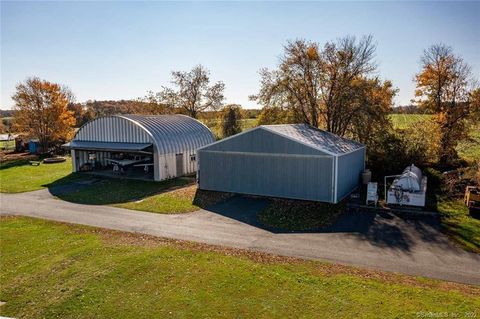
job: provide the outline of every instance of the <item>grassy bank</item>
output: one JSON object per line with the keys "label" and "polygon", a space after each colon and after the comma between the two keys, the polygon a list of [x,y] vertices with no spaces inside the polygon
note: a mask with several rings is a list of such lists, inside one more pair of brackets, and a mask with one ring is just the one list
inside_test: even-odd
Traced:
{"label": "grassy bank", "polygon": [[153,182],[127,179],[101,178],[95,178],[99,181],[87,187],[82,187],[74,191],[60,194],[57,195],[60,199],[76,203],[91,205],[108,205],[130,209],[150,212],[167,214],[174,213],[185,213],[195,211],[199,209],[213,204],[225,198],[228,194],[214,192],[198,191],[194,178],[180,178],[159,182]]}
{"label": "grassy bank", "polygon": [[474,218],[470,216],[467,208],[464,204],[462,199],[450,199],[444,196],[439,196],[438,199],[437,208],[441,216],[442,224],[449,237],[469,251],[480,253],[480,220]]}
{"label": "grassy bank", "polygon": [[480,304],[480,288],[416,278],[315,262],[311,262],[190,243],[171,241],[136,235],[30,219],[9,217],[0,219],[2,257],[0,261],[0,300],[7,302],[0,309],[1,316],[29,318],[104,318],[223,317],[277,318],[318,317],[355,318],[388,317],[415,317],[418,312],[453,313],[462,314],[478,311]]}

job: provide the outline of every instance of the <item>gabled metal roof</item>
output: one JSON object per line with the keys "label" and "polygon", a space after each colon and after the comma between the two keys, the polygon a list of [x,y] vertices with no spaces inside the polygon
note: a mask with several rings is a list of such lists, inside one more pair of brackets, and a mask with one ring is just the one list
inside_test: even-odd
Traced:
{"label": "gabled metal roof", "polygon": [[282,124],[280,125],[262,125],[261,127],[267,130],[299,142],[306,145],[333,155],[342,155],[365,147],[364,145],[358,142],[338,136],[334,134],[311,126],[306,124]]}

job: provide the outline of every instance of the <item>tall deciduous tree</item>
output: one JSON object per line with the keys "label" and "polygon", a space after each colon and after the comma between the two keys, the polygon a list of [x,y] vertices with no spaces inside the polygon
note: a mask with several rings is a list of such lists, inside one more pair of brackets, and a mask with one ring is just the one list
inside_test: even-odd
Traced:
{"label": "tall deciduous tree", "polygon": [[[318,43],[301,40],[290,42],[284,47],[284,53],[276,70],[261,69],[261,88],[259,93],[251,98],[259,102],[266,107],[276,107],[291,111],[295,120],[323,128],[333,133],[344,136],[360,130],[357,126],[365,126],[365,122],[359,123],[368,114],[385,115],[384,108],[391,108],[391,100],[396,91],[391,86],[390,82],[381,83],[378,79],[368,77],[377,68],[373,60],[376,47],[370,35],[359,40],[354,37],[345,37],[333,42],[327,42],[322,50]],[[377,112],[376,107],[380,107],[382,112]],[[378,97],[378,93],[382,93],[382,98]]]}
{"label": "tall deciduous tree", "polygon": [[392,111],[393,99],[398,90],[394,88],[390,81],[382,81],[377,78],[358,78],[351,82],[350,107],[356,111],[351,117],[351,122],[347,127],[347,135],[367,145],[367,148],[373,147],[380,135],[384,135],[393,128],[389,115]]}
{"label": "tall deciduous tree", "polygon": [[437,122],[440,128],[441,137],[440,142],[441,147],[440,162],[445,165],[450,164],[457,156],[455,148],[459,141],[467,137],[468,131],[466,128],[467,120],[475,114],[479,110],[474,101],[476,84],[470,67],[460,56],[455,55],[451,47],[441,44],[436,44],[425,50],[421,62],[422,69],[415,77],[417,103],[423,108],[434,113]]}
{"label": "tall deciduous tree", "polygon": [[278,107],[264,107],[258,116],[257,125],[285,124],[302,123],[302,121],[295,118],[293,113],[291,110]]}
{"label": "tall deciduous tree", "polygon": [[11,97],[15,101],[14,112],[14,120],[15,130],[22,133],[26,133],[29,137],[38,138],[44,151],[48,150],[49,146],[57,142],[61,142],[67,140],[72,136],[75,123],[75,119],[72,111],[68,110],[68,105],[73,99],[73,94],[68,88],[63,86],[33,77],[16,86],[16,93]]}
{"label": "tall deciduous tree", "polygon": [[198,65],[188,72],[184,72],[176,71],[172,72],[172,83],[175,88],[163,87],[161,92],[154,94],[157,102],[179,110],[196,119],[201,112],[209,110],[218,110],[223,104],[224,96],[223,94],[225,86],[223,82],[217,82],[210,86],[210,72],[202,66]]}
{"label": "tall deciduous tree", "polygon": [[223,108],[221,114],[221,126],[222,136],[225,137],[231,136],[241,132],[241,121],[243,117],[242,110],[241,106],[233,104],[232,105],[228,105]]}

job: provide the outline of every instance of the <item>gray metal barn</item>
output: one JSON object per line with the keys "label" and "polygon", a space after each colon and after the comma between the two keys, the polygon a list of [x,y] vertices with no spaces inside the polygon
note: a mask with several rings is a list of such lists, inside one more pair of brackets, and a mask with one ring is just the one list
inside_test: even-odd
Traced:
{"label": "gray metal barn", "polygon": [[211,131],[202,123],[192,118],[182,115],[157,115],[153,116],[131,115],[117,115],[98,118],[87,123],[79,129],[71,142],[65,145],[71,149],[73,171],[88,171],[101,174],[112,174],[112,172],[134,178],[151,179],[158,181],[197,172],[196,151],[199,148],[215,141],[214,137]]}
{"label": "gray metal barn", "polygon": [[203,147],[198,150],[199,164],[198,176],[200,189],[257,195],[337,203],[355,189],[359,183],[361,173],[364,169],[365,153],[365,146],[359,143],[310,126],[305,124],[291,124],[287,125],[270,125],[260,126],[209,145]]}

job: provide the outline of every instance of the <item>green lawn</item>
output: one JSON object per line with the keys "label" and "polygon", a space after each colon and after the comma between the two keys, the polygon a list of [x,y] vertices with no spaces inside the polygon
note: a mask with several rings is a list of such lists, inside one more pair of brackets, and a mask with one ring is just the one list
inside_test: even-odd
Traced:
{"label": "green lawn", "polygon": [[[42,164],[38,166],[31,166],[28,161],[22,161],[10,162],[0,165],[0,192],[7,193],[14,193],[30,191],[41,189],[54,182],[61,179],[66,183],[69,179],[65,179],[65,177],[71,174],[72,166],[70,158],[68,158],[66,162],[51,164]],[[75,178],[75,176],[70,176],[70,178]]]}
{"label": "green lawn", "polygon": [[146,197],[139,201],[124,203],[115,206],[131,209],[151,212],[168,214],[169,213],[185,213],[195,211],[199,209],[199,207],[193,204],[195,196],[196,190],[197,189],[195,185],[192,185],[182,188],[151,196]]}
{"label": "green lawn", "polygon": [[136,210],[158,213],[185,213],[195,211],[202,207],[206,207],[226,198],[228,194],[204,191],[198,191],[193,178],[180,178],[159,182],[139,181],[141,180],[99,178],[94,177],[100,181],[90,186],[79,188],[78,190],[57,195],[60,199],[81,204],[108,205]]}
{"label": "green lawn", "polygon": [[438,196],[437,208],[441,215],[442,224],[447,234],[456,242],[468,250],[480,253],[480,220],[471,217],[462,199],[450,199],[444,196]]}
{"label": "green lawn", "polygon": [[197,191],[193,178],[179,178],[160,182],[96,177],[88,175],[71,173],[71,162],[69,158],[66,162],[54,164],[42,164],[38,166],[31,166],[28,161],[24,160],[5,163],[0,167],[0,191],[6,193],[26,192],[69,183],[82,179],[94,178],[97,182],[91,185],[83,186],[69,192],[59,192],[52,190],[52,194],[63,200],[82,204],[109,205],[131,209],[159,213],[182,213],[191,212],[212,204],[225,198],[226,194],[211,192]]}
{"label": "green lawn", "polygon": [[249,252],[104,230],[23,218],[8,217],[0,220],[1,241],[0,278],[0,300],[7,303],[0,307],[0,315],[19,318],[218,318],[287,318],[308,317],[363,318],[382,317],[409,318],[417,316],[417,312],[454,313],[462,315],[480,310],[480,289],[476,287],[321,263],[303,261]]}
{"label": "green lawn", "polygon": [[196,186],[182,187],[193,183],[193,179],[189,178],[181,178],[160,182],[154,182],[124,179],[108,179],[104,178],[99,182],[90,186],[81,188],[73,192],[58,195],[59,199],[82,204],[109,205],[131,209],[159,213],[184,213],[200,209],[192,203],[195,196]]}
{"label": "green lawn", "polygon": [[83,187],[75,191],[59,195],[61,199],[82,204],[103,205],[121,204],[141,200],[146,197],[150,196],[192,183],[192,180],[184,178],[180,179],[174,179],[161,182],[146,181],[129,179],[113,178],[104,178],[91,175],[90,178],[97,180],[97,182],[86,187]]}
{"label": "green lawn", "polygon": [[457,146],[457,151],[460,157],[467,160],[471,162],[477,160],[475,161],[480,161],[480,124],[478,124],[471,128],[470,136],[472,140],[462,142]]}
{"label": "green lawn", "polygon": [[11,150],[15,148],[15,141],[13,140],[9,140],[11,141],[0,141],[0,150]]}

